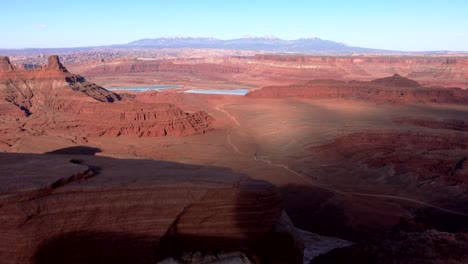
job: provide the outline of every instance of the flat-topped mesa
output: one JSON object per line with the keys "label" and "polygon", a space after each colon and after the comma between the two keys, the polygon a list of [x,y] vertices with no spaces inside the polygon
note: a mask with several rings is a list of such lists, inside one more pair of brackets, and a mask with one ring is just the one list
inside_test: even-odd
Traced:
{"label": "flat-topped mesa", "polygon": [[393,76],[389,77],[381,78],[370,81],[373,83],[377,83],[385,86],[398,87],[417,87],[421,86],[418,82],[402,76],[398,74],[394,74]]}
{"label": "flat-topped mesa", "polygon": [[3,72],[9,72],[13,70],[13,66],[12,66],[8,57],[0,56],[0,73]]}
{"label": "flat-topped mesa", "polygon": [[468,90],[464,90],[460,88],[444,88],[438,87],[422,86],[417,82],[396,74],[390,77],[378,79],[369,82],[355,81],[348,82],[331,80],[313,80],[306,83],[286,86],[267,86],[250,92],[245,96],[250,97],[279,98],[290,97],[296,97],[316,99],[336,99],[359,100],[369,101],[377,103],[404,104],[412,103],[427,104],[461,104],[466,105],[468,102]]}
{"label": "flat-topped mesa", "polygon": [[51,55],[50,57],[49,55],[47,69],[53,71],[55,71],[68,72],[68,71],[62,64],[59,59],[58,55]]}

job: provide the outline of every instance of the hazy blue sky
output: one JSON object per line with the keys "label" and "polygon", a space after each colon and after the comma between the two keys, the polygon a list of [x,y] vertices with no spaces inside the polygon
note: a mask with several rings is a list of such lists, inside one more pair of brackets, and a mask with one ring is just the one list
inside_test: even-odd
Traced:
{"label": "hazy blue sky", "polygon": [[468,0],[462,0],[345,0],[320,0],[288,1],[272,0],[267,1],[253,0],[205,0],[188,1],[176,0],[131,1],[77,0],[3,0],[0,5],[0,48],[55,47],[70,47],[125,43],[144,38],[153,38],[165,36],[200,36],[226,39],[237,38],[247,35],[261,35],[272,34],[284,39],[291,39],[314,36],[355,46],[374,48],[401,50],[468,50]]}

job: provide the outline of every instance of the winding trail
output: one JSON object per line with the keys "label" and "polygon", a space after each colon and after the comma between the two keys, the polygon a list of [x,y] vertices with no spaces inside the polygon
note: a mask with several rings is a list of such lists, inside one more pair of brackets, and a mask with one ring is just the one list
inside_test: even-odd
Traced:
{"label": "winding trail", "polygon": [[230,139],[231,138],[230,135],[231,137],[230,133],[227,137],[227,141],[228,143],[234,150],[235,151],[239,154],[243,154],[237,147],[237,146],[232,143]]}
{"label": "winding trail", "polygon": [[322,187],[323,188],[328,189],[331,191],[341,193],[340,191],[333,189],[327,188],[329,187],[322,186],[318,184],[314,181],[308,177],[307,177],[302,174],[295,171],[291,169],[286,165],[282,164],[278,164],[274,163],[270,160],[267,159],[263,157],[259,158],[255,155],[254,156],[254,160],[256,161],[260,161],[266,163],[270,166],[282,168],[290,173],[295,175],[299,177],[303,180],[311,185],[316,186]]}
{"label": "winding trail", "polygon": [[[285,133],[291,130],[292,129],[282,129],[284,130],[280,130],[266,133],[260,135],[261,137],[270,135],[277,134]],[[303,126],[299,126],[292,128],[295,130],[305,129],[308,128],[313,127],[310,125],[301,125]]]}
{"label": "winding trail", "polygon": [[455,211],[441,207],[427,203],[417,200],[409,198],[398,196],[387,195],[371,194],[366,193],[350,192],[344,192],[345,194],[357,196],[371,197],[374,198],[389,199],[405,201],[410,202],[417,204],[418,204],[443,211],[449,213],[468,217],[468,214],[463,213]]}
{"label": "winding trail", "polygon": [[[448,213],[468,217],[468,214],[451,210],[431,204],[417,200],[400,196],[386,195],[375,194],[354,192],[346,192],[342,191],[319,184],[315,181],[304,175],[292,169],[288,166],[284,164],[280,164],[274,163],[270,160],[263,157],[258,158],[256,154],[253,156],[253,160],[259,162],[263,162],[273,167],[279,167],[296,176],[299,177],[310,185],[322,188],[324,188],[333,192],[347,196],[358,196],[374,198],[383,199],[389,199],[403,201],[421,205],[442,211]],[[218,111],[222,112],[230,119],[235,123],[235,129],[239,128],[240,124],[237,119],[233,116],[227,111],[221,108],[221,107],[225,105],[219,105],[215,107]],[[227,143],[239,154],[244,154],[231,142],[230,138],[231,134],[228,134],[227,139]]]}
{"label": "winding trail", "polygon": [[222,105],[215,106],[215,108],[219,111],[224,113],[229,119],[233,120],[236,125],[235,128],[241,127],[240,126],[240,124],[237,119],[228,112],[225,110],[221,108],[221,107],[225,105],[226,104],[222,104]]}
{"label": "winding trail", "polygon": [[[219,105],[214,107],[219,111],[223,113],[230,119],[235,123],[235,125],[234,129],[236,129],[240,127],[240,124],[237,119],[228,112],[220,107],[225,106],[223,105]],[[229,146],[236,152],[239,154],[243,154],[238,148],[238,147],[231,142],[231,133],[229,133],[227,137],[227,141]]]}

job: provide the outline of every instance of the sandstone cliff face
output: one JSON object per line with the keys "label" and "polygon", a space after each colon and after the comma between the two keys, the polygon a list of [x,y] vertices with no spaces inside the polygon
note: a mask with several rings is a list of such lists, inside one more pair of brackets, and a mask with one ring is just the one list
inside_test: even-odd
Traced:
{"label": "sandstone cliff face", "polygon": [[262,64],[273,65],[277,67],[290,68],[296,66],[305,70],[309,69],[309,79],[326,78],[349,80],[370,80],[391,75],[395,73],[418,81],[424,84],[437,85],[448,87],[455,87],[468,88],[468,57],[442,57],[408,56],[374,56],[370,57],[364,56],[353,57],[347,56],[306,56],[284,55],[275,55],[263,54],[261,55],[256,55],[254,61]]}
{"label": "sandstone cliff face", "polygon": [[10,62],[8,57],[6,57],[0,56],[0,74],[3,73],[9,72],[13,70],[13,67]]}
{"label": "sandstone cliff face", "polygon": [[16,69],[10,64],[7,58],[2,59],[2,69],[0,73],[0,104],[0,115],[5,121],[9,118],[23,118],[27,127],[34,127],[35,133],[46,133],[51,130],[57,131],[62,130],[66,133],[72,133],[78,137],[97,136],[160,136],[171,135],[178,136],[204,133],[210,130],[210,124],[213,119],[204,112],[186,113],[176,106],[153,103],[145,103],[137,104],[133,102],[122,100],[121,96],[86,80],[82,76],[71,74],[60,62],[57,56],[51,56],[47,65],[31,70]]}
{"label": "sandstone cliff face", "polygon": [[[184,136],[196,133],[203,133],[210,130],[210,124],[214,119],[205,112],[201,111],[190,114],[171,104],[156,104],[146,105],[139,103],[130,103],[130,102],[118,108],[117,107],[109,108],[94,108],[91,115],[83,113],[82,116],[90,119],[90,131],[96,131],[90,136],[134,136],[143,137],[166,136]],[[97,114],[103,119],[100,123],[92,123],[92,118]],[[87,109],[88,114],[90,109]]]}
{"label": "sandstone cliff face", "polygon": [[376,79],[371,81],[371,83],[374,83],[379,84],[384,86],[399,87],[419,87],[420,85],[419,83],[413,80],[403,77],[398,74],[395,74],[394,76]]}
{"label": "sandstone cliff face", "polygon": [[355,99],[369,101],[379,103],[433,103],[456,104],[468,104],[468,90],[457,88],[421,87],[417,82],[394,74],[394,76],[375,80],[370,82],[358,82],[354,81],[348,82],[328,80],[320,80],[310,81],[304,84],[300,84],[287,86],[272,86],[249,92],[246,96],[253,97],[265,97],[269,98],[290,97],[299,97],[317,99]]}
{"label": "sandstone cliff face", "polygon": [[57,55],[53,55],[48,58],[48,64],[47,66],[48,70],[53,71],[68,72],[68,71],[62,64],[59,60],[59,58]]}
{"label": "sandstone cliff face", "polygon": [[111,62],[88,64],[81,73],[87,76],[94,76],[141,72],[163,72],[179,74],[192,74],[212,80],[222,80],[246,82],[259,80],[267,84],[273,81],[277,83],[296,83],[307,80],[319,79],[352,80],[367,81],[397,74],[410,78],[427,85],[439,85],[445,87],[455,87],[468,88],[468,57],[435,57],[413,56],[378,56],[372,57],[360,56],[316,56],[282,55],[261,54],[250,57],[231,56],[215,59],[211,58],[203,59],[177,59],[145,61],[141,60],[116,60]]}
{"label": "sandstone cliff face", "polygon": [[[302,263],[302,248],[295,243],[293,235],[284,231],[275,231],[281,219],[281,201],[278,193],[272,185],[262,181],[255,181],[227,169],[143,160],[117,160],[109,158],[71,154],[67,155],[48,154],[44,155],[0,153],[0,216],[0,227],[2,235],[0,242],[0,255],[4,264],[80,263],[151,263],[185,251],[203,251],[240,250],[259,259],[261,263]],[[73,153],[73,149],[54,152]]]}
{"label": "sandstone cliff face", "polygon": [[195,63],[189,60],[175,61],[168,61],[164,60],[160,61],[149,61],[127,60],[120,61],[109,63],[100,63],[91,67],[86,68],[83,73],[89,76],[110,75],[118,73],[129,73],[150,72],[173,73],[200,75],[215,81],[218,80],[225,80],[227,75],[239,73],[246,70],[241,66],[235,65],[228,63],[219,64],[203,62]]}

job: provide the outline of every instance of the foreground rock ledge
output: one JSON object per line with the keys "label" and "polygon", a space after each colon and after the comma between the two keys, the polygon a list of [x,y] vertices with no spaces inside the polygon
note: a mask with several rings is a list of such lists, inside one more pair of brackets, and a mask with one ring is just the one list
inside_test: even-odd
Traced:
{"label": "foreground rock ledge", "polygon": [[275,188],[268,183],[251,179],[227,169],[145,160],[122,160],[88,155],[26,154],[0,153],[0,233],[0,258],[4,264],[35,263],[151,263],[187,251],[238,250],[256,258],[261,263],[302,263],[302,248],[284,226],[280,198]]}

